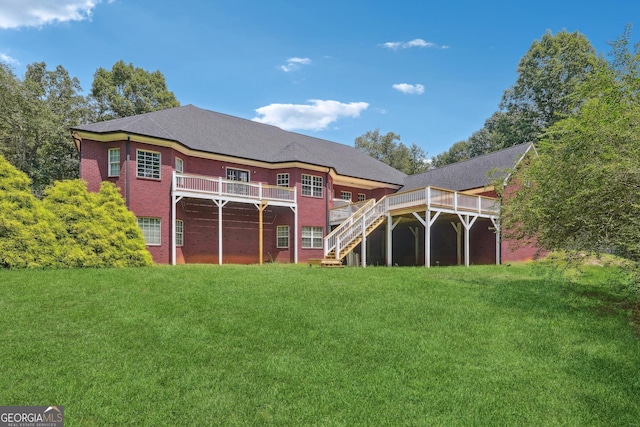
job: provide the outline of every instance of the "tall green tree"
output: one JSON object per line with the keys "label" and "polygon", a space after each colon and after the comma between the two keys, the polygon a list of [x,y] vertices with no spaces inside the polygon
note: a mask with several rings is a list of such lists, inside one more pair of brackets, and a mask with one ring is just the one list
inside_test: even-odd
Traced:
{"label": "tall green tree", "polygon": [[547,129],[558,121],[573,114],[576,106],[585,100],[576,97],[578,87],[590,78],[594,71],[607,62],[597,54],[587,37],[577,32],[571,33],[564,31],[553,34],[548,30],[539,40],[535,40],[520,61],[517,68],[518,76],[515,84],[504,92],[498,111],[485,121],[483,128],[473,133],[470,138],[456,143],[446,152],[436,155],[433,163],[435,167],[439,167],[508,147],[528,142],[537,143]]}
{"label": "tall green tree", "polygon": [[555,34],[547,31],[540,40],[535,40],[528,51],[520,61],[517,69],[518,75],[515,84],[504,93],[500,107],[506,114],[500,117],[497,126],[501,148],[527,142],[537,142],[547,128],[556,122],[568,116],[574,111],[575,101],[572,97],[577,86],[585,82],[596,68],[605,62],[603,58],[599,57],[594,48],[586,37],[578,32],[569,33],[563,30]]}
{"label": "tall green tree", "polygon": [[87,122],[91,116],[87,101],[81,94],[82,89],[77,78],[72,78],[61,65],[54,70],[47,70],[45,62],[28,64],[24,79],[17,78],[9,66],[0,63],[0,152],[16,167],[27,174],[32,183],[32,188],[36,194],[40,195],[44,188],[56,180],[78,177],[78,155],[69,133],[69,128]]}
{"label": "tall green tree", "polygon": [[409,175],[422,172],[428,169],[428,165],[425,152],[418,146],[415,143],[408,147],[400,141],[400,136],[392,132],[383,135],[377,128],[375,131],[368,131],[355,139],[355,148],[366,153],[372,157],[385,163]]}
{"label": "tall green tree", "polygon": [[168,90],[164,75],[158,70],[150,72],[120,60],[114,64],[110,70],[101,67],[95,71],[91,94],[95,102],[97,121],[120,118],[178,106],[180,105],[172,92]]}
{"label": "tall green tree", "polygon": [[629,49],[628,29],[623,36],[613,43],[613,59],[611,64],[600,64],[575,88],[577,95],[572,106],[576,111],[574,115],[555,122],[546,132],[539,145],[540,156],[515,176],[524,184],[519,191],[505,195],[502,212],[505,235],[517,239],[535,238],[540,247],[551,250],[557,249],[614,253],[640,262],[640,205],[637,200],[640,190],[640,53]]}

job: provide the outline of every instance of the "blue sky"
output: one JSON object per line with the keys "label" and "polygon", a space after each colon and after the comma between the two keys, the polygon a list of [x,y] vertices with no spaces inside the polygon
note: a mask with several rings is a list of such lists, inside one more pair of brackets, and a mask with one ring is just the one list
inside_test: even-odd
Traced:
{"label": "blue sky", "polygon": [[[515,82],[517,64],[533,42],[549,30],[555,33],[563,29],[583,33],[600,53],[609,53],[608,41],[613,40],[640,17],[640,2],[635,0],[583,1],[572,0],[416,1],[364,1],[346,0],[304,1],[89,0],[0,0],[0,60],[11,64],[21,77],[28,63],[45,61],[50,69],[62,64],[88,93],[97,67],[109,68],[120,59],[150,71],[161,70],[181,105],[190,104],[219,112],[272,124],[293,131],[353,146],[354,139],[371,129],[399,134],[406,145],[416,143],[432,156],[447,150],[453,143],[470,137],[498,107],[503,91]],[[633,41],[640,41],[640,28],[633,33]]]}

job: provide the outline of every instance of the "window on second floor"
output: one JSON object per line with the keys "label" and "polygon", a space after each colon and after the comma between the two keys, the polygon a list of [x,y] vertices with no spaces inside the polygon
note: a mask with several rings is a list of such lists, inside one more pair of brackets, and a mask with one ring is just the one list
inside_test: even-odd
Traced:
{"label": "window on second floor", "polygon": [[367,200],[366,199],[366,195],[363,193],[358,193],[358,197],[357,200],[358,202],[363,201]]}
{"label": "window on second floor", "polygon": [[302,196],[323,197],[323,178],[318,176],[302,174],[301,180],[302,186]]}
{"label": "window on second floor", "polygon": [[280,173],[278,174],[277,175],[277,186],[285,187],[289,187],[289,174],[287,173]]}
{"label": "window on second floor", "polygon": [[227,179],[229,180],[245,182],[249,182],[249,171],[247,170],[243,170],[237,169],[227,168]]}
{"label": "window on second floor", "polygon": [[341,199],[350,202],[352,199],[352,193],[350,192],[345,191],[341,191]]}
{"label": "window on second floor", "polygon": [[141,150],[137,150],[137,177],[145,178],[160,179],[161,177],[160,171],[161,169],[161,157],[160,153],[156,152]]}
{"label": "window on second floor", "polygon": [[120,174],[120,148],[108,148],[108,177],[118,177]]}
{"label": "window on second floor", "polygon": [[177,173],[184,173],[184,163],[183,159],[176,157],[175,160],[175,169]]}

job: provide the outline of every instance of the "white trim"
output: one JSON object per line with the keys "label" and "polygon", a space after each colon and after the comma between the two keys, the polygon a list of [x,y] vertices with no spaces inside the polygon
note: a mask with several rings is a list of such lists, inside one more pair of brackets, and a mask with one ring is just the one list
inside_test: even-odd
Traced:
{"label": "white trim", "polygon": [[[162,231],[161,218],[155,217],[148,217],[142,216],[137,218],[137,223],[143,234],[144,239],[147,246],[162,246]],[[140,223],[142,219],[143,224]]]}
{"label": "white trim", "polygon": [[[309,174],[301,174],[301,192],[302,196],[306,197],[323,198],[324,192],[324,180],[322,176],[313,175]],[[310,194],[305,194],[305,186],[309,188]],[[306,184],[304,182],[306,176],[310,182]],[[316,196],[315,191],[319,189],[321,194],[317,195]],[[319,180],[319,185],[317,184]]]}
{"label": "white trim", "polygon": [[[161,152],[150,150],[141,149],[137,148],[136,151],[136,177],[145,179],[162,180],[162,157]],[[140,153],[147,153],[159,156],[158,157],[157,164],[157,176],[148,176],[140,175]],[[152,165],[152,175],[155,175],[155,165]]]}
{"label": "white trim", "polygon": [[175,222],[175,228],[176,226],[175,233],[175,244],[178,248],[184,246],[184,221],[180,219],[176,219]]}
{"label": "white trim", "polygon": [[[108,149],[108,177],[120,177],[121,159],[120,148],[118,147],[112,147]],[[111,154],[115,152],[117,152],[117,162],[112,160],[111,155]],[[117,173],[112,173],[112,165],[114,165],[116,164],[118,165],[117,169]]]}
{"label": "white trim", "polygon": [[[284,249],[288,249],[290,246],[290,229],[289,225],[279,225],[277,226],[276,227],[276,247],[279,248]],[[280,245],[280,238],[285,239],[286,237],[286,245]],[[282,236],[280,235],[280,231],[286,229],[286,236]]]}
{"label": "white trim", "polygon": [[[278,173],[276,177],[276,185],[279,186],[285,187],[289,187],[290,181],[290,174],[288,173]],[[286,176],[286,186],[283,178],[283,182],[281,185],[280,178],[283,177]]]}
{"label": "white trim", "polygon": [[[301,245],[303,249],[323,249],[324,245],[323,234],[324,234],[323,227],[315,226],[301,226],[302,236],[302,245]],[[311,239],[310,246],[305,246],[304,242],[305,238]],[[320,246],[314,246],[314,242],[318,242],[319,240]],[[310,236],[305,236],[305,231],[310,232]],[[318,238],[317,233],[320,233]]]}

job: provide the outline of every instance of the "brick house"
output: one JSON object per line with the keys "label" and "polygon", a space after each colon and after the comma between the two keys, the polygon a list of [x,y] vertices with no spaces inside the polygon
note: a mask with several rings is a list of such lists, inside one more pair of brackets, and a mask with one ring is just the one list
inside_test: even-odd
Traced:
{"label": "brick house", "polygon": [[[127,205],[137,218],[155,263],[260,263],[264,260],[287,263],[305,262],[311,259],[346,260],[351,263],[399,265],[463,264],[500,262],[501,241],[495,230],[499,209],[491,189],[487,185],[487,165],[503,169],[511,167],[529,150],[529,146],[514,148],[468,161],[464,167],[454,165],[411,177],[349,146],[290,132],[271,126],[186,105],[175,108],[72,128],[72,134],[80,153],[80,177],[86,181],[90,191],[98,191],[101,181],[111,181],[119,187]],[[460,179],[444,180],[447,171],[456,172]]]}

